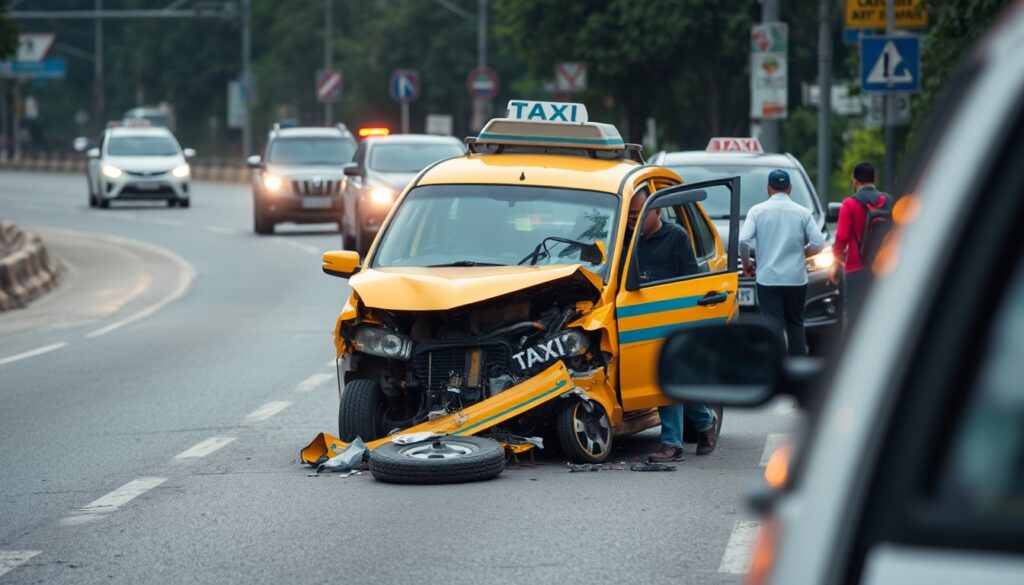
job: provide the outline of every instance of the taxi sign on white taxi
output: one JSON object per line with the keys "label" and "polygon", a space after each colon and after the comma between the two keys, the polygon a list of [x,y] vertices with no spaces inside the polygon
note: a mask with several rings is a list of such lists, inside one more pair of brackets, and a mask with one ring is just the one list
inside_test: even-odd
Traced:
{"label": "taxi sign on white taxi", "polygon": [[755,153],[761,154],[764,152],[761,144],[757,138],[745,137],[712,137],[706,148],[706,152],[724,152]]}

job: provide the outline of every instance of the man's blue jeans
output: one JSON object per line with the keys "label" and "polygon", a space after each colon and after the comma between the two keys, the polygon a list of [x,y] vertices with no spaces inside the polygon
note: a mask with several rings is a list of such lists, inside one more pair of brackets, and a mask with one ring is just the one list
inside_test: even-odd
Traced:
{"label": "man's blue jeans", "polygon": [[684,416],[688,425],[700,432],[711,429],[714,424],[713,412],[703,403],[684,402],[680,404],[658,407],[659,414],[661,418],[661,426],[660,443],[675,447],[682,447],[683,425]]}

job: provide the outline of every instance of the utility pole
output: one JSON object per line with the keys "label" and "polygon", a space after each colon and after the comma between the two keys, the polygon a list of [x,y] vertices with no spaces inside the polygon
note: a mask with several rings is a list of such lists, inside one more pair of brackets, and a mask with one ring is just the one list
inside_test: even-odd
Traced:
{"label": "utility pole", "polygon": [[[487,22],[488,0],[478,0],[477,23],[477,68],[487,67]],[[473,112],[471,126],[471,131],[479,131],[484,125],[490,114],[491,100],[473,99]]]}
{"label": "utility pole", "polygon": [[[761,120],[761,127],[760,140],[763,146],[764,152],[778,152],[780,148],[779,129],[779,122],[776,120]],[[762,22],[766,23],[779,21],[779,0],[762,0]]]}
{"label": "utility pole", "polygon": [[833,0],[819,0],[819,41],[818,53],[819,101],[819,117],[817,141],[817,166],[818,172],[816,189],[823,209],[827,209],[832,165],[831,99],[832,55],[832,16]]}
{"label": "utility pole", "polygon": [[103,130],[105,123],[104,119],[105,103],[104,80],[103,35],[102,0],[95,0],[95,9],[94,60],[93,115],[95,134],[99,135]]}
{"label": "utility pole", "polygon": [[242,155],[244,159],[252,153],[252,123],[251,106],[254,88],[252,83],[251,64],[251,0],[242,0],[242,13],[241,17],[242,31],[242,80],[244,97],[242,101],[244,112],[242,134],[243,150]]}
{"label": "utility pole", "polygon": [[[882,189],[888,192],[894,192],[896,176],[895,113],[895,95],[891,92],[886,92],[884,96],[884,126],[885,156],[884,165],[885,175]],[[896,32],[895,21],[895,0],[886,0],[886,36],[891,36]]]}
{"label": "utility pole", "polygon": [[[333,71],[333,42],[332,38],[333,26],[333,0],[325,0],[324,65],[324,70],[328,72]],[[326,101],[323,105],[324,109],[324,114],[325,126],[332,126],[332,103]]]}

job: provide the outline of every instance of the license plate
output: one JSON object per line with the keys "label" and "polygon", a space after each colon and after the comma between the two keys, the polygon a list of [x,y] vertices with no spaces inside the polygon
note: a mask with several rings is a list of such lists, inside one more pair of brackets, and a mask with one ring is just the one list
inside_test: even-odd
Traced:
{"label": "license plate", "polygon": [[302,197],[302,207],[305,209],[322,209],[331,207],[332,199],[328,197]]}
{"label": "license plate", "polygon": [[143,191],[155,191],[160,188],[160,184],[155,182],[144,182],[140,183],[136,183],[136,188]]}
{"label": "license plate", "polygon": [[737,299],[740,306],[756,306],[757,303],[756,298],[756,289],[747,287],[741,287],[738,291]]}

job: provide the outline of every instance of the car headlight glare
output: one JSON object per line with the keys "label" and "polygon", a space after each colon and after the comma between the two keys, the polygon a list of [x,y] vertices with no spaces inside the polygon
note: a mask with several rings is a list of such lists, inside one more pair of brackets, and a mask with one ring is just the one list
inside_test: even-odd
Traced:
{"label": "car headlight glare", "polygon": [[123,171],[117,167],[109,164],[102,164],[101,171],[104,176],[108,178],[116,178],[120,177],[123,173]]}
{"label": "car headlight glare", "polygon": [[182,164],[171,171],[172,176],[179,178],[187,178],[190,174],[190,166],[187,164]]}
{"label": "car headlight glare", "polygon": [[413,342],[409,337],[379,327],[360,327],[354,332],[353,343],[356,349],[364,353],[381,357],[403,360],[409,360],[412,354]]}
{"label": "car headlight glare", "polygon": [[282,188],[284,184],[283,180],[279,176],[268,174],[263,176],[263,185],[268,191],[273,192],[277,192]]}
{"label": "car headlight glare", "polygon": [[381,205],[389,205],[394,202],[395,193],[392,189],[385,187],[374,187],[370,193],[370,198],[372,202]]}
{"label": "car headlight glare", "polygon": [[814,271],[826,269],[832,266],[835,259],[833,251],[830,247],[826,249],[808,259],[808,271]]}

